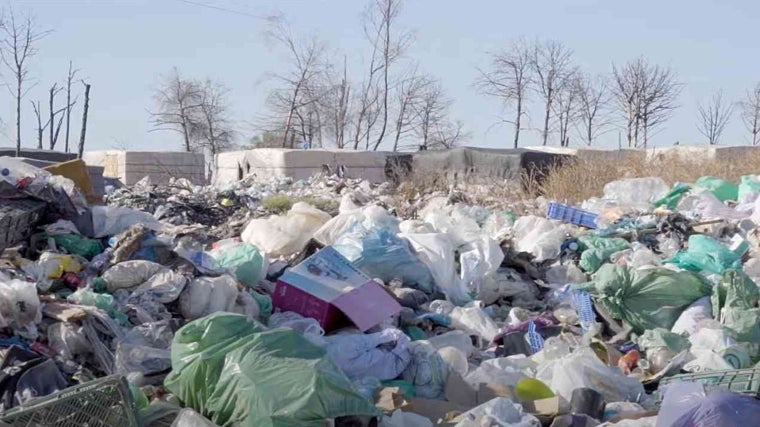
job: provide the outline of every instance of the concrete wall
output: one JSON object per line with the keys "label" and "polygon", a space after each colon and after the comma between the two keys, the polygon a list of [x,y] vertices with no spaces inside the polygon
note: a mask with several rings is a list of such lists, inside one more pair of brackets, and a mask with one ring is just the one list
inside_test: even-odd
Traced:
{"label": "concrete wall", "polygon": [[89,151],[84,153],[83,158],[87,164],[102,166],[104,169],[103,176],[117,178],[126,185],[132,185],[148,175],[154,184],[167,184],[171,178],[185,178],[196,184],[206,184],[206,174],[205,159],[203,154],[180,152],[146,152],[115,150]]}
{"label": "concrete wall", "polygon": [[760,146],[673,146],[667,147],[648,149],[646,153],[648,159],[673,157],[685,160],[703,161],[720,159],[725,160],[739,159],[751,153],[756,153],[760,150]]}
{"label": "concrete wall", "polygon": [[258,178],[265,179],[273,177],[290,177],[294,179],[306,179],[323,171],[323,166],[327,165],[334,172],[340,164],[344,166],[347,177],[365,179],[372,182],[384,182],[386,178],[385,174],[386,158],[393,153],[329,149],[313,149],[307,150],[263,148],[223,153],[217,155],[217,174],[215,178],[216,183],[234,182],[254,172]]}

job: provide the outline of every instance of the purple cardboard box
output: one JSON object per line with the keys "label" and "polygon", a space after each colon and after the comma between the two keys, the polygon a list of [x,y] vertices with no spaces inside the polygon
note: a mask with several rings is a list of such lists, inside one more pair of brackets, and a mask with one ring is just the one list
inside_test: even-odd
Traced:
{"label": "purple cardboard box", "polygon": [[305,260],[282,275],[277,282],[273,298],[273,305],[280,310],[297,312],[303,316],[317,319],[325,331],[330,331],[352,323],[364,331],[399,313],[401,308],[397,301],[383,289],[381,285],[370,279],[333,248],[328,246]]}

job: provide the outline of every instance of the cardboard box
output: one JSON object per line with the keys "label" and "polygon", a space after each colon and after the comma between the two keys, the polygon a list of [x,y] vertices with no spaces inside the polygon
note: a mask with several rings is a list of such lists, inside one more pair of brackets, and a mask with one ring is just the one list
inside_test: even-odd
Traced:
{"label": "cardboard box", "polygon": [[362,332],[400,313],[401,305],[377,283],[361,272],[333,248],[328,246],[289,270],[278,279],[273,297],[273,306],[281,310],[297,312],[303,316],[317,319],[326,332],[354,323]]}

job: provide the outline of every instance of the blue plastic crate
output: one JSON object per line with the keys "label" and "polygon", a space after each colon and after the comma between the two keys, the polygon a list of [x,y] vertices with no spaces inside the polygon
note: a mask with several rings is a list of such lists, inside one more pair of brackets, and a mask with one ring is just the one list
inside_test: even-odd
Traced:
{"label": "blue plastic crate", "polygon": [[547,217],[567,222],[588,228],[593,229],[597,228],[595,222],[598,215],[564,204],[551,202],[548,208]]}

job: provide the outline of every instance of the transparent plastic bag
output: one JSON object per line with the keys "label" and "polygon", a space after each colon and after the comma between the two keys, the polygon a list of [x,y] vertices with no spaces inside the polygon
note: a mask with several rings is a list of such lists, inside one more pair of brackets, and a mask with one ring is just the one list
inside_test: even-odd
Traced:
{"label": "transparent plastic bag", "polygon": [[18,279],[6,280],[0,279],[0,328],[9,327],[14,329],[18,329],[30,327],[35,323],[40,322],[42,318],[41,305],[37,292],[37,288],[34,283],[26,282]]}
{"label": "transparent plastic bag", "polygon": [[146,375],[156,374],[171,368],[171,355],[170,350],[173,334],[167,320],[139,325],[127,332],[124,337],[116,342],[115,361],[116,372],[125,375],[132,372],[139,372]]}
{"label": "transparent plastic bag", "polygon": [[198,319],[212,313],[220,311],[225,311],[230,312],[234,311],[235,305],[238,295],[237,281],[228,275],[224,275],[216,278],[206,277],[198,277],[192,280],[185,288],[179,298],[180,312],[186,319],[191,320]]}

